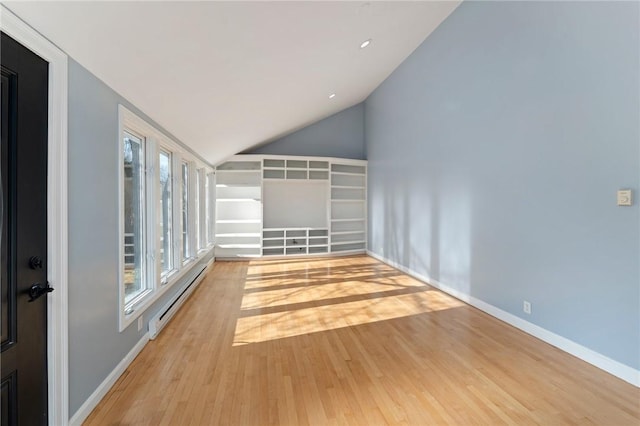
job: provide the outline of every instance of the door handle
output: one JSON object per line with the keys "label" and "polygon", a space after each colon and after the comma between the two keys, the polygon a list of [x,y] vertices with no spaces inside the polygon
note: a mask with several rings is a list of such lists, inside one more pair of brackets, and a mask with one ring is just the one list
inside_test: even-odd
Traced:
{"label": "door handle", "polygon": [[54,291],[54,288],[49,285],[49,283],[44,284],[44,285],[40,283],[36,283],[31,286],[28,292],[30,297],[29,302],[32,302],[37,299],[43,295]]}

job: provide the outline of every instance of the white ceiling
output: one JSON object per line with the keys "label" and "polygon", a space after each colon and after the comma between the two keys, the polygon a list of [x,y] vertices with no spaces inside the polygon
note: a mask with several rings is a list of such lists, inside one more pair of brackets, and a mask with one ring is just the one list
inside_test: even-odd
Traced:
{"label": "white ceiling", "polygon": [[[302,2],[196,2],[175,1],[155,2],[54,2],[5,2],[6,6],[57,45],[73,58],[210,162],[214,163],[257,144],[282,136],[362,101],[458,6],[459,1],[387,2],[322,1]],[[374,41],[365,49],[359,49],[360,42],[370,38]],[[336,93],[334,100],[327,99],[331,93]]]}

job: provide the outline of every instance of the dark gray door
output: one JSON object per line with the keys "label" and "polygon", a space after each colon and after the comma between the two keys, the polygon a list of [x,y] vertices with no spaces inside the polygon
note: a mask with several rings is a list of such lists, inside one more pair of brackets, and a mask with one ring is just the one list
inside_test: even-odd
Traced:
{"label": "dark gray door", "polygon": [[1,187],[2,193],[1,214],[2,222],[0,239],[1,253],[0,269],[1,291],[1,417],[2,425],[42,425],[47,423],[47,293],[48,289],[47,278],[47,157],[48,63],[2,32],[0,36],[1,93]]}

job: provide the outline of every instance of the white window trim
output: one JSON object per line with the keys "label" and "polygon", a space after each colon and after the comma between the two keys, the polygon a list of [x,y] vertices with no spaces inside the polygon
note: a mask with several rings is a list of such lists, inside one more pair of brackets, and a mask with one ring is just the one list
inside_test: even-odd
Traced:
{"label": "white window trim", "polygon": [[197,173],[197,164],[192,160],[189,164],[189,191],[190,195],[189,200],[189,228],[192,238],[189,239],[189,246],[191,255],[190,258],[192,260],[198,256],[198,247],[199,217],[198,203],[200,198],[196,191],[197,187],[196,185]]}
{"label": "white window trim", "polygon": [[216,210],[215,212],[216,196],[216,178],[215,171],[211,170],[206,174],[207,181],[210,177],[212,179],[209,183],[209,193],[207,194],[209,199],[209,212],[208,210],[209,217],[207,233],[207,247],[213,247],[215,240],[215,218]]}
{"label": "white window trim", "polygon": [[[192,203],[191,199],[193,198],[191,188],[191,165],[189,161],[181,157],[180,162],[180,213],[181,215],[180,220],[182,220],[182,200],[183,194],[182,165],[187,165],[187,177],[188,175],[187,190],[188,194],[187,199],[187,235],[189,236],[192,231],[192,209],[191,207]],[[184,253],[182,241],[180,239],[180,261],[183,267],[194,260],[191,242],[194,238],[189,238],[187,243],[189,256]],[[182,234],[182,222],[180,222],[180,231]]]}
{"label": "white window trim", "polygon": [[[153,220],[151,209],[147,208],[150,195],[150,187],[149,170],[153,168],[153,161],[150,161],[153,144],[147,124],[123,107],[119,105],[119,126],[117,147],[118,151],[118,212],[119,216],[118,225],[119,230],[118,234],[119,238],[118,248],[119,250],[118,263],[119,321],[119,331],[123,331],[135,318],[139,307],[146,304],[153,292],[153,285],[149,286],[149,283],[153,283],[154,273],[153,263],[147,257],[149,252],[147,248],[154,245],[150,235],[148,222]],[[143,248],[146,273],[143,278],[147,289],[126,305],[125,300],[124,277],[124,172],[123,166],[124,160],[124,155],[122,147],[125,132],[131,133],[141,139],[144,147],[145,193],[145,200],[143,204],[143,214],[145,221],[143,227],[145,234],[144,246]]]}
{"label": "white window trim", "polygon": [[[194,237],[189,239],[194,254],[188,262],[182,263],[181,252],[181,237],[180,216],[174,213],[180,209],[181,189],[181,173],[176,174],[175,170],[180,170],[183,160],[187,161],[189,166],[191,193],[195,192],[196,169],[212,170],[209,166],[200,161],[179,144],[122,105],[119,105],[118,112],[119,121],[118,134],[118,167],[119,255],[118,263],[119,273],[118,291],[119,295],[119,332],[123,331],[128,327],[195,265],[196,260],[209,253],[212,248],[198,251]],[[124,178],[122,141],[125,130],[141,136],[145,141],[146,178],[145,218],[148,222],[145,226],[146,240],[147,283],[150,288],[125,307],[124,300],[124,231]],[[174,250],[174,269],[167,277],[167,281],[161,284],[159,230],[158,218],[159,186],[158,156],[160,148],[172,152],[173,182],[173,205],[174,247],[178,246],[178,250]],[[189,213],[189,232],[198,229],[194,226],[195,214]],[[195,197],[191,196],[189,200],[189,208],[191,212],[196,210]],[[180,229],[179,235],[174,231]]]}
{"label": "white window trim", "polygon": [[172,213],[173,241],[173,270],[169,277],[180,270],[183,266],[182,261],[182,255],[181,251],[182,247],[182,235],[181,218],[182,212],[181,208],[182,192],[182,177],[181,173],[182,157],[181,153],[173,151],[172,156]]}
{"label": "white window trim", "polygon": [[199,203],[198,207],[199,211],[199,225],[198,229],[199,235],[199,241],[198,254],[201,252],[206,251],[208,247],[207,238],[207,225],[206,198],[208,195],[206,191],[206,176],[207,172],[205,168],[201,168],[197,170],[197,176],[199,183]]}
{"label": "white window trim", "polygon": [[[120,191],[124,188],[124,170],[123,166],[124,160],[122,144],[125,134],[129,134],[140,139],[142,145],[143,159],[144,163],[142,165],[145,174],[144,183],[144,191],[142,207],[142,215],[144,219],[142,226],[145,233],[142,247],[141,249],[142,253],[147,253],[147,247],[149,247],[152,241],[147,234],[148,222],[150,218],[149,212],[147,208],[149,181],[147,173],[150,156],[149,151],[153,149],[151,141],[131,127],[123,126],[120,136],[119,157],[119,169]],[[149,296],[153,289],[147,285],[152,281],[153,272],[151,268],[152,264],[145,259],[144,266],[143,283],[146,289],[136,296],[133,300],[128,303],[125,302],[126,298],[124,287],[124,262],[125,252],[123,242],[125,233],[124,224],[124,195],[121,191],[119,194],[119,219],[120,251],[119,281],[120,289],[120,296],[124,311],[134,310],[137,305],[144,301],[145,298]]]}
{"label": "white window trim", "polygon": [[[174,154],[171,149],[166,147],[162,144],[156,144],[156,151],[154,159],[156,163],[156,169],[152,177],[155,184],[154,191],[156,198],[153,204],[156,210],[154,230],[156,230],[155,243],[155,257],[157,260],[157,277],[159,277],[159,284],[162,286],[166,285],[174,274],[180,269],[179,264],[175,262],[175,243],[176,239],[175,230],[175,199],[174,170],[175,166],[174,159]],[[160,178],[159,156],[161,152],[168,153],[171,160],[170,169],[171,167],[171,209],[172,245],[171,249],[172,259],[172,269],[163,275],[160,258],[162,257],[161,250],[161,234],[162,212],[159,206],[162,195],[162,191],[159,184]]]}

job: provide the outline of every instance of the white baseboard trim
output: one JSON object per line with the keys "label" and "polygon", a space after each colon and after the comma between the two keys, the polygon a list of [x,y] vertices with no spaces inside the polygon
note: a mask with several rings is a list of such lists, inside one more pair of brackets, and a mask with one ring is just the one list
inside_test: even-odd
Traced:
{"label": "white baseboard trim", "polygon": [[149,340],[149,334],[147,332],[136,344],[131,350],[120,362],[76,412],[69,421],[69,426],[80,426],[86,419],[115,383],[146,345]]}
{"label": "white baseboard trim", "polygon": [[368,255],[415,278],[428,284],[488,314],[533,336],[572,355],[625,381],[640,388],[640,371],[632,368],[575,342],[500,309],[483,301],[414,271],[389,259],[367,250]]}

